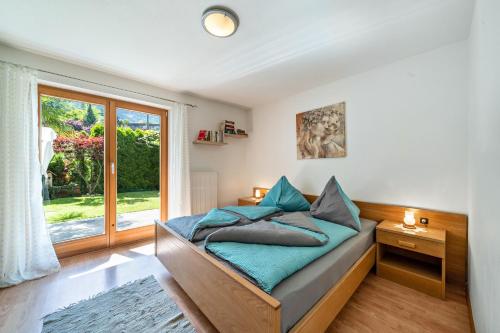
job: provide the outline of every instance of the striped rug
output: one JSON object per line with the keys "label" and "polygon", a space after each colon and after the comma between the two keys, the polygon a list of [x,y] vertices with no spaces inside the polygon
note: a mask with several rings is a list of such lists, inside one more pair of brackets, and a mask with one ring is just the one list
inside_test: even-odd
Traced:
{"label": "striped rug", "polygon": [[117,332],[124,333],[156,333],[160,332],[185,333],[192,333],[196,332],[194,328],[174,302],[162,288],[152,275],[146,278],[141,279],[99,294],[88,299],[84,300],[48,315],[43,318],[43,326],[42,333],[111,333]]}

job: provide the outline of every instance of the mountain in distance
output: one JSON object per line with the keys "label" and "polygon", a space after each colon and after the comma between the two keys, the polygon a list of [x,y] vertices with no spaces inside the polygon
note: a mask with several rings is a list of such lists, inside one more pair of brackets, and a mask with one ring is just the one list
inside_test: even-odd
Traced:
{"label": "mountain in distance", "polygon": [[160,117],[156,115],[147,114],[145,113],[118,108],[117,111],[117,119],[120,123],[120,121],[127,121],[128,123],[139,124],[145,124],[147,123],[156,125],[160,125]]}

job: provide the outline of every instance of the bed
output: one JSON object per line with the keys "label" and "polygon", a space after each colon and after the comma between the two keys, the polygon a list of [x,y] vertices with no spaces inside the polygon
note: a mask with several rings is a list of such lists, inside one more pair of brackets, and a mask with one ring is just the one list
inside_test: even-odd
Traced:
{"label": "bed", "polygon": [[[320,332],[325,331],[374,265],[376,255],[373,232],[376,223],[384,219],[404,216],[404,207],[355,202],[361,210],[363,221],[363,232],[347,241],[332,251],[283,281],[269,294],[259,288],[232,268],[205,252],[203,247],[190,242],[163,223],[156,223],[156,255],[180,285],[219,331],[224,332]],[[452,235],[451,240],[456,242],[460,251],[466,251],[466,246],[462,247],[460,236],[463,228],[463,219],[457,217],[460,223],[454,223],[450,228]],[[449,226],[449,214],[420,210],[429,213],[433,224]],[[465,279],[465,274],[452,267],[452,272],[447,274],[450,278]],[[461,253],[450,253],[458,261],[462,261]],[[311,202],[315,200],[316,196],[304,195]],[[458,249],[454,247],[450,252],[454,252]]]}
{"label": "bed", "polygon": [[[333,250],[311,263],[303,269],[292,275],[277,285],[272,291],[270,295],[279,301],[281,305],[281,315],[280,326],[282,332],[286,332],[296,324],[332,286],[336,284],[349,269],[374,243],[376,222],[371,220],[361,219],[362,225],[362,230],[358,235],[347,240]],[[202,251],[206,252],[203,241],[195,243]],[[229,268],[233,267],[219,260]],[[243,275],[236,271],[238,274]]]}

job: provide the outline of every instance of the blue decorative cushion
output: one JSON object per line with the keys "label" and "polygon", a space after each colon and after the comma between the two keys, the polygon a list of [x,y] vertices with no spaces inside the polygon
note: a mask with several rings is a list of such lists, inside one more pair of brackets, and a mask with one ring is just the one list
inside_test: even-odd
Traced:
{"label": "blue decorative cushion", "polygon": [[312,216],[316,217],[316,218],[332,222],[351,228],[357,231],[361,231],[361,222],[359,218],[360,210],[350,199],[344,192],[333,175],[325,187],[322,193],[311,206],[310,210]]}
{"label": "blue decorative cushion", "polygon": [[306,211],[310,209],[310,204],[298,190],[291,185],[286,177],[282,176],[276,184],[269,190],[264,198],[259,205],[260,206],[277,207],[287,212],[300,211]]}

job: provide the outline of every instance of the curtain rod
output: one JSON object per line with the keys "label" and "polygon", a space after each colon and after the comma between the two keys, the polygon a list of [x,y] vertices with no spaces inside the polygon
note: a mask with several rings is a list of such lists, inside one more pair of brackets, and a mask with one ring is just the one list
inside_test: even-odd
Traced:
{"label": "curtain rod", "polygon": [[175,103],[179,103],[193,108],[197,108],[198,106],[193,104],[185,103],[170,99],[156,96],[127,89],[117,87],[110,85],[100,83],[71,76],[57,73],[41,69],[23,65],[10,62],[2,60],[0,62],[16,66],[23,67],[38,71],[44,73],[58,76],[79,81],[96,85],[114,89],[126,92],[144,96],[153,98],[169,102]]}

